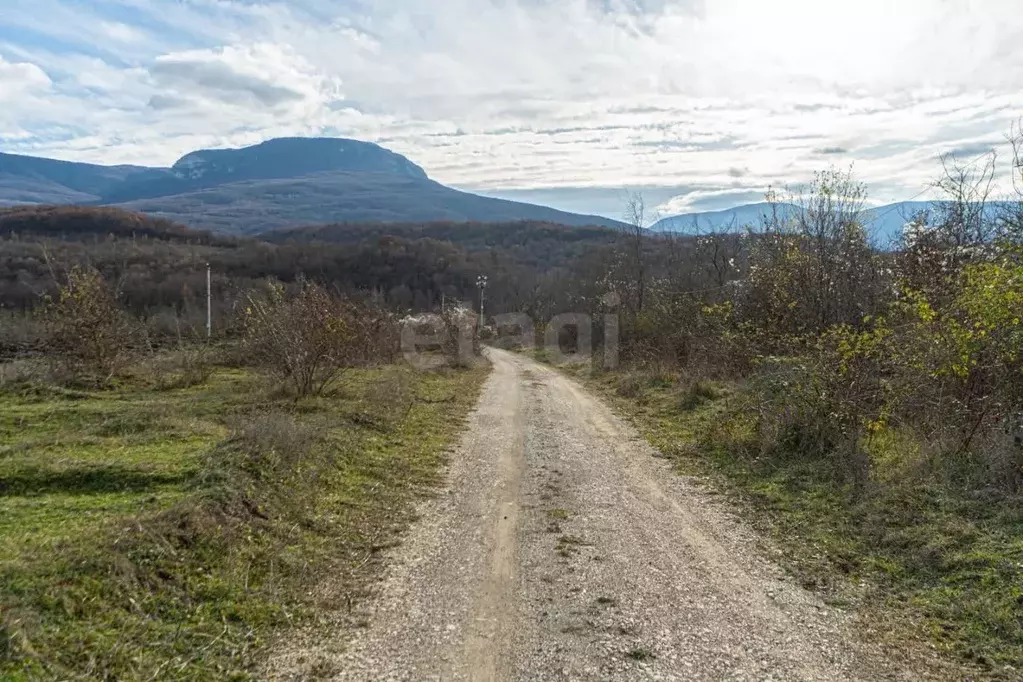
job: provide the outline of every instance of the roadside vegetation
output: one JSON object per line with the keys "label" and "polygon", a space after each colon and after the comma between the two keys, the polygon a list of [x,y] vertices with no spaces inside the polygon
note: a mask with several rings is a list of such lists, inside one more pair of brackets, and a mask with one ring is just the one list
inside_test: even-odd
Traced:
{"label": "roadside vegetation", "polygon": [[[893,253],[876,249],[862,224],[865,190],[849,173],[831,170],[790,199],[804,210],[784,217],[766,210],[761,226],[689,240],[678,236],[663,239],[660,259],[645,260],[641,251],[624,247],[607,258],[605,273],[595,287],[575,291],[576,305],[597,320],[593,364],[567,363],[563,366],[605,393],[681,471],[711,477],[740,500],[751,521],[773,537],[791,571],[808,587],[822,590],[834,603],[855,605],[872,634],[897,646],[907,635],[927,642],[982,676],[1017,678],[1023,671],[1023,223],[1023,138],[1015,137],[1016,200],[999,202],[1000,216],[984,208],[993,194],[994,156],[963,164],[947,158],[937,186],[947,197],[928,214],[908,217],[904,240]],[[606,369],[602,347],[607,301],[618,303],[620,368]],[[562,350],[572,350],[577,340],[571,328],[560,333]]]}
{"label": "roadside vegetation", "polygon": [[0,678],[7,680],[130,679],[224,680],[257,678],[267,649],[285,633],[348,610],[374,576],[380,551],[394,544],[411,519],[415,502],[439,483],[441,467],[487,372],[480,363],[420,370],[398,361],[399,319],[367,298],[341,295],[311,281],[261,283],[239,293],[234,316],[212,341],[180,320],[174,332],[160,335],[124,308],[117,282],[84,265],[54,270],[54,294],[28,312],[4,315],[5,356],[0,356]]}

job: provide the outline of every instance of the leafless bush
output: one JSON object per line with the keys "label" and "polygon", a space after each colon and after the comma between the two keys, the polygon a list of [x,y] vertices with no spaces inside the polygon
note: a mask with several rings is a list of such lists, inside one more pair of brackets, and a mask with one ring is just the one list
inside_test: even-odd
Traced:
{"label": "leafless bush", "polygon": [[883,394],[878,388],[882,379],[871,356],[867,353],[851,359],[845,351],[849,330],[841,330],[822,338],[799,358],[767,359],[750,381],[750,387],[736,409],[753,419],[753,436],[745,448],[752,457],[765,460],[821,462],[839,480],[862,488],[870,479],[870,463],[864,447],[865,440],[878,422],[883,409]]}
{"label": "leafless bush", "polygon": [[996,489],[1017,493],[1023,491],[1023,424],[1019,423],[1019,416],[1014,419],[1005,419],[1002,424],[989,430],[977,444],[977,450],[985,467],[988,479]]}
{"label": "leafless bush", "polygon": [[109,379],[125,362],[137,331],[119,305],[117,293],[96,269],[76,267],[70,270],[65,283],[60,287],[57,299],[48,301],[44,309],[47,336],[46,342],[52,358],[74,378],[85,372],[101,379]]}
{"label": "leafless bush", "polygon": [[244,321],[246,346],[251,361],[265,368],[296,395],[319,395],[334,387],[348,369],[388,358],[393,346],[394,324],[351,300],[335,296],[317,284],[302,282],[298,291],[290,295],[281,284],[271,283],[265,292],[249,294],[245,302]]}
{"label": "leafless bush", "polygon": [[[472,357],[480,354],[482,349],[476,315],[470,310],[460,307],[449,307],[442,312],[441,316],[445,329],[445,341],[443,351],[446,358],[456,366],[465,366],[471,363]],[[471,357],[466,352],[467,348],[471,350]]]}

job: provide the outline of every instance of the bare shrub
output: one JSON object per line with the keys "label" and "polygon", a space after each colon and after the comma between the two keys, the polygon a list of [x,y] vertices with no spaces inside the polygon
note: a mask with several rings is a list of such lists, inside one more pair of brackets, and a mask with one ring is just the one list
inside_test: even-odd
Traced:
{"label": "bare shrub", "polygon": [[483,351],[479,333],[477,315],[471,310],[461,305],[449,305],[439,314],[426,314],[407,317],[401,323],[403,342],[406,358],[415,362],[424,368],[444,364],[455,367],[468,367],[472,365],[475,357]]}
{"label": "bare shrub", "polygon": [[642,391],[646,385],[644,378],[637,372],[628,372],[618,378],[615,389],[618,395],[628,398],[635,398],[641,395]]}
{"label": "bare shrub", "polygon": [[[245,339],[250,361],[265,368],[288,389],[298,395],[319,395],[334,387],[348,369],[388,358],[393,341],[393,325],[386,324],[364,307],[350,300],[332,295],[317,283],[301,282],[297,292],[290,295],[280,283],[270,283],[265,292],[249,294],[245,304],[244,319]],[[379,341],[386,332],[387,338],[383,344]]]}
{"label": "bare shrub", "polygon": [[738,409],[754,418],[753,437],[747,449],[754,457],[782,461],[801,460],[829,463],[831,472],[837,480],[862,488],[870,479],[870,462],[865,450],[866,439],[883,423],[885,416],[884,394],[878,360],[888,350],[884,333],[855,332],[847,328],[837,328],[812,343],[809,351],[799,358],[766,360],[750,383],[750,389]]}
{"label": "bare shrub", "polygon": [[70,270],[65,284],[61,285],[57,299],[47,301],[44,311],[48,350],[61,368],[76,377],[84,373],[108,380],[124,363],[137,330],[119,305],[117,291],[106,282],[101,274],[93,268],[75,267]]}
{"label": "bare shrub", "polygon": [[976,446],[979,458],[984,465],[988,480],[996,489],[1016,493],[1023,491],[1023,425],[1008,418],[1000,427],[991,429],[980,439]]}

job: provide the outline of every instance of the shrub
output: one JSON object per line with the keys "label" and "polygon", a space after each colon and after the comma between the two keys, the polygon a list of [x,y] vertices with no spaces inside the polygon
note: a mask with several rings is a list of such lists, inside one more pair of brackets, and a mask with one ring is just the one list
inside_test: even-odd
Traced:
{"label": "shrub", "polygon": [[347,369],[390,358],[394,351],[396,334],[393,323],[350,300],[332,295],[316,283],[302,282],[295,294],[289,295],[282,284],[272,282],[264,294],[251,294],[247,297],[244,314],[245,341],[250,360],[264,367],[288,389],[298,395],[319,395],[335,386]]}
{"label": "shrub", "polygon": [[68,274],[66,283],[60,287],[57,300],[48,300],[44,310],[46,325],[46,343],[52,355],[60,365],[74,376],[87,373],[102,379],[108,379],[120,368],[126,357],[136,331],[123,310],[119,307],[117,293],[96,269],[75,266]]}
{"label": "shrub", "polygon": [[897,343],[892,344],[893,413],[905,424],[912,425],[951,448],[941,456],[949,461],[980,457],[975,463],[977,470],[991,470],[991,482],[1017,490],[1023,469],[1023,446],[1019,441],[1023,411],[1023,267],[1007,257],[999,262],[968,264],[942,296],[945,304],[935,305],[925,293],[909,290],[895,308]]}
{"label": "shrub", "polygon": [[881,360],[887,355],[890,333],[886,327],[880,326],[870,331],[859,332],[843,325],[802,342],[806,350],[796,358],[769,358],[762,362],[750,383],[751,389],[739,411],[753,416],[752,455],[761,458],[785,460],[794,459],[830,462],[832,472],[840,482],[851,482],[860,489],[871,479],[870,463],[864,447],[866,440],[886,423],[889,408]]}

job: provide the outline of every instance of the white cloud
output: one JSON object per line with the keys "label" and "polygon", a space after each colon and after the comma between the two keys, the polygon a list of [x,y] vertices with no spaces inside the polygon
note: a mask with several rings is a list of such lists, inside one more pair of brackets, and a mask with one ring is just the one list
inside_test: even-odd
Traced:
{"label": "white cloud", "polygon": [[[34,79],[34,104],[0,115],[0,131],[7,147],[93,161],[169,163],[194,147],[244,144],[283,134],[331,134],[374,140],[412,157],[440,181],[493,192],[632,186],[678,188],[678,195],[663,207],[710,206],[779,185],[798,183],[828,163],[853,164],[881,200],[907,198],[924,188],[936,172],[937,154],[997,144],[1013,119],[1023,113],[1023,24],[1016,0],[861,0],[855,3],[808,0],[377,0],[266,0],[258,2],[111,0],[90,10],[62,0],[12,0],[26,35],[47,35],[67,48],[47,51],[27,38],[0,42],[0,85]],[[72,37],[77,33],[108,38],[100,53]]]}
{"label": "white cloud", "polygon": [[124,23],[116,21],[99,21],[99,29],[110,38],[123,43],[139,43],[145,40],[149,37],[145,32],[132,27]]}
{"label": "white cloud", "polygon": [[243,107],[259,107],[274,108],[308,100],[319,105],[340,98],[339,82],[316,73],[305,59],[286,46],[267,44],[258,44],[244,47],[230,46],[214,50],[197,50],[158,56],[147,69],[155,84],[164,94],[168,91],[185,96],[191,95]]}

